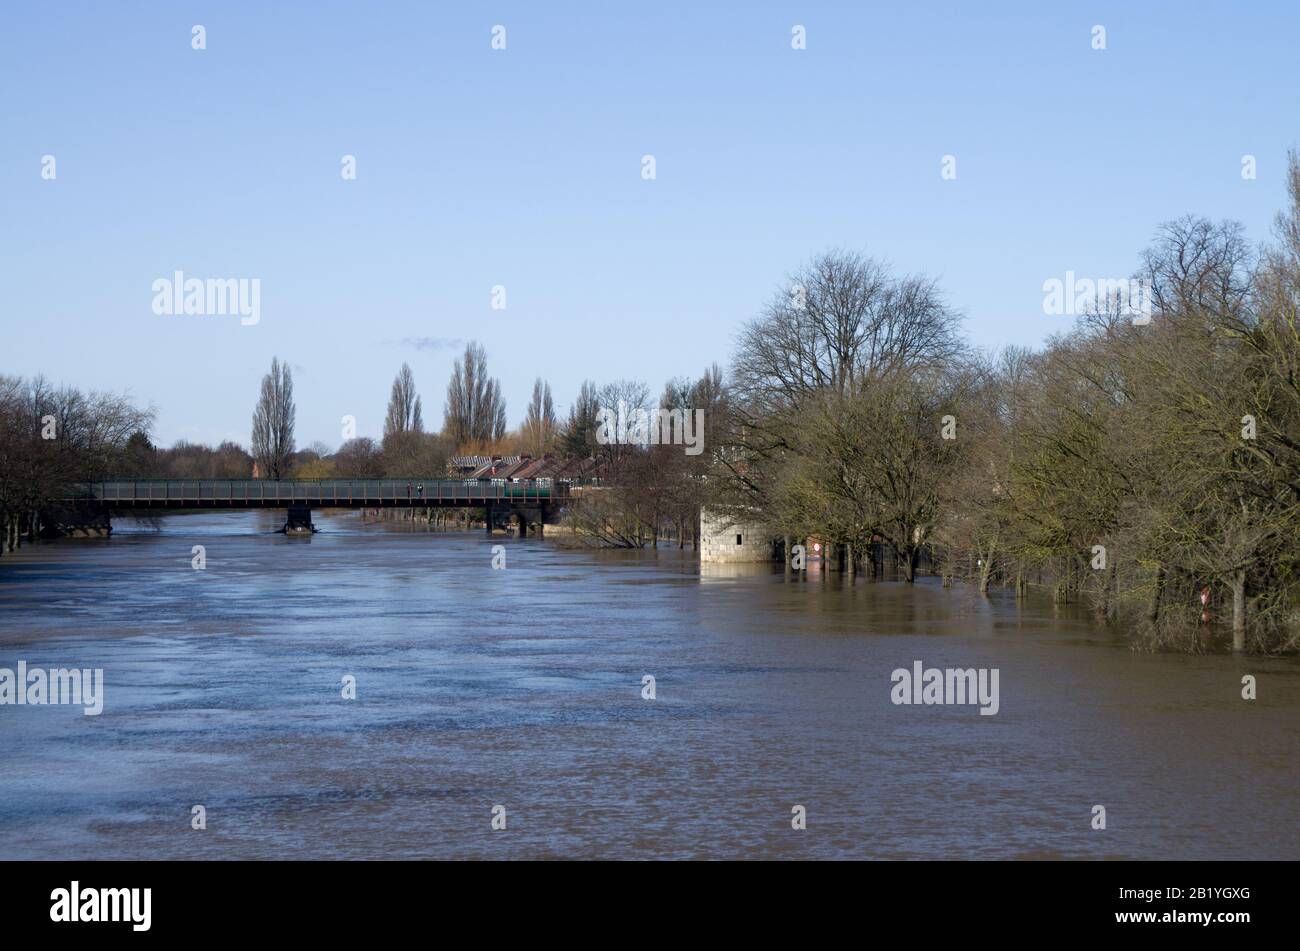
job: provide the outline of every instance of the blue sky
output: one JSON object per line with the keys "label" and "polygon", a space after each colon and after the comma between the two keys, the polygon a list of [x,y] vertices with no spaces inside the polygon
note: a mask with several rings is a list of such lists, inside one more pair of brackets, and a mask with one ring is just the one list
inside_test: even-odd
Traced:
{"label": "blue sky", "polygon": [[[584,378],[663,380],[729,361],[736,332],[795,266],[831,246],[864,251],[938,279],[978,345],[1037,344],[1069,320],[1042,314],[1043,281],[1065,275],[1128,276],[1158,223],[1188,212],[1239,219],[1262,241],[1282,200],[1286,149],[1298,143],[1300,4],[1288,2],[916,3],[53,3],[6,5],[0,15],[0,371],[129,392],[158,409],[157,440],[247,441],[258,382],[275,354],[294,366],[300,442],[340,443],[340,417],[354,414],[361,435],[379,436],[390,383],[402,361],[411,363],[430,422],[438,423],[457,341],[482,340],[517,425],[535,376],[548,378],[563,412]],[[262,320],[254,327],[229,317],[166,317],[152,313],[152,281],[181,269],[187,276],[260,278]],[[792,25],[807,27],[807,50],[791,50]],[[1242,180],[1242,155],[1257,156],[1258,179]],[[641,180],[641,155],[655,155],[657,179]],[[506,26],[507,49],[490,49],[492,25]],[[942,156],[957,157],[956,181],[940,178]],[[357,180],[341,179],[343,155],[356,155]],[[206,27],[206,50],[191,50],[192,25]],[[40,178],[44,154],[56,156],[57,179]],[[492,286],[506,287],[507,309],[490,308]],[[1106,50],[1091,49],[1094,24],[1106,27]]]}

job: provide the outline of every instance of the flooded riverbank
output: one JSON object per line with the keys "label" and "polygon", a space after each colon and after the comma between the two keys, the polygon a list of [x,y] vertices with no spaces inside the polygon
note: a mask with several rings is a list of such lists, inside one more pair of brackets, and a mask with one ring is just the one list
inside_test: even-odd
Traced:
{"label": "flooded riverbank", "polygon": [[[1300,858],[1296,819],[1300,709],[1300,663],[1293,659],[1137,654],[1081,612],[921,585],[788,579],[779,570],[701,568],[689,552],[570,552],[546,542],[363,521],[352,514],[314,513],[319,534],[304,540],[276,535],[282,512],[170,516],[154,527],[120,522],[112,538],[42,544],[0,560],[0,666],[103,668],[105,698],[99,717],[69,706],[0,706],[0,858],[212,858],[345,857]],[[891,703],[891,672],[919,661],[927,667],[999,669],[1000,708],[986,717],[975,707]],[[1258,700],[1241,699],[1242,675],[1258,678]],[[791,829],[793,806],[806,807],[807,830]],[[1093,805],[1106,806],[1106,830],[1092,829]],[[207,829],[191,829],[193,806],[205,807]],[[506,830],[492,830],[493,806],[505,806]],[[355,677],[356,700],[343,699],[345,677]],[[645,676],[655,677],[655,700],[643,699]],[[206,568],[194,570],[194,546],[203,545]]]}

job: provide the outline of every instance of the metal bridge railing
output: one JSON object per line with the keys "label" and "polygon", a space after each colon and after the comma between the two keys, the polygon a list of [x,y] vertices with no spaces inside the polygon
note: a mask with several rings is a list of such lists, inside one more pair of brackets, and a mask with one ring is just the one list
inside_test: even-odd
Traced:
{"label": "metal bridge railing", "polygon": [[84,483],[70,487],[67,497],[120,504],[139,503],[146,505],[173,502],[183,504],[308,504],[324,507],[334,504],[351,506],[390,503],[412,504],[464,501],[468,505],[497,501],[550,501],[567,498],[570,486],[564,482],[541,480],[510,482],[503,480],[479,480],[335,479],[330,480],[118,480]]}

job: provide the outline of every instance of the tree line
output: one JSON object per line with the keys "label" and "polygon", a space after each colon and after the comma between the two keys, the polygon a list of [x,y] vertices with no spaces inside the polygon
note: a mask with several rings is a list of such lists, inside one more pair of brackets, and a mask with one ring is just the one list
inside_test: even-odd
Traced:
{"label": "tree line", "polygon": [[1103,298],[1038,351],[1012,347],[991,355],[969,347],[959,335],[959,318],[931,280],[894,274],[878,260],[842,251],[824,254],[799,271],[742,333],[729,380],[730,421],[713,502],[741,518],[761,517],[779,537],[818,537],[859,563],[881,542],[896,552],[904,580],[912,581],[923,551],[946,579],[967,578],[983,591],[1002,584],[1020,594],[1037,585],[1059,601],[1083,601],[1150,644],[1202,645],[1222,621],[1236,649],[1279,650],[1297,646],[1296,609],[1300,599],[1300,338],[1300,161],[1290,155],[1287,208],[1277,217],[1273,242],[1256,248],[1238,224],[1188,216],[1161,226],[1140,259],[1137,277],[1151,297],[1150,314],[1134,316],[1117,297]]}
{"label": "tree line", "polygon": [[101,478],[114,472],[132,446],[133,437],[148,430],[154,419],[153,411],[136,408],[127,397],[111,393],[85,392],[69,385],[54,385],[42,377],[29,379],[0,374],[0,553],[15,550],[23,537],[34,537],[41,532],[41,513],[51,498],[58,497],[67,484]]}
{"label": "tree line", "polygon": [[321,443],[299,448],[294,435],[297,415],[291,367],[275,358],[259,386],[247,447],[228,440],[213,448],[181,440],[169,448],[156,447],[149,436],[157,412],[137,407],[126,394],[86,393],[70,385],[55,386],[42,377],[29,380],[0,374],[0,554],[43,532],[42,511],[71,484],[111,478],[237,479],[429,477],[443,474],[453,454],[530,454],[539,457],[556,449],[563,427],[557,416],[549,383],[538,378],[523,423],[515,433],[506,430],[506,407],[498,380],[488,374],[486,351],[473,341],[456,362],[449,381],[441,431],[428,431],[411,367],[403,363],[392,384],[382,439],[351,437],[335,450]]}

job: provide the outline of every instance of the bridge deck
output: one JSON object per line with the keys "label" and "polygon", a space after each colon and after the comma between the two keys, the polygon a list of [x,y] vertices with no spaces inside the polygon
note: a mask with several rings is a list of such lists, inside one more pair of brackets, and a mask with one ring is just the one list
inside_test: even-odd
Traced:
{"label": "bridge deck", "polygon": [[96,502],[109,508],[246,508],[304,506],[321,508],[338,507],[482,507],[490,504],[529,505],[566,501],[571,492],[567,482],[529,481],[518,482],[440,479],[419,481],[403,479],[335,480],[116,480],[77,485],[68,493],[69,498]]}

